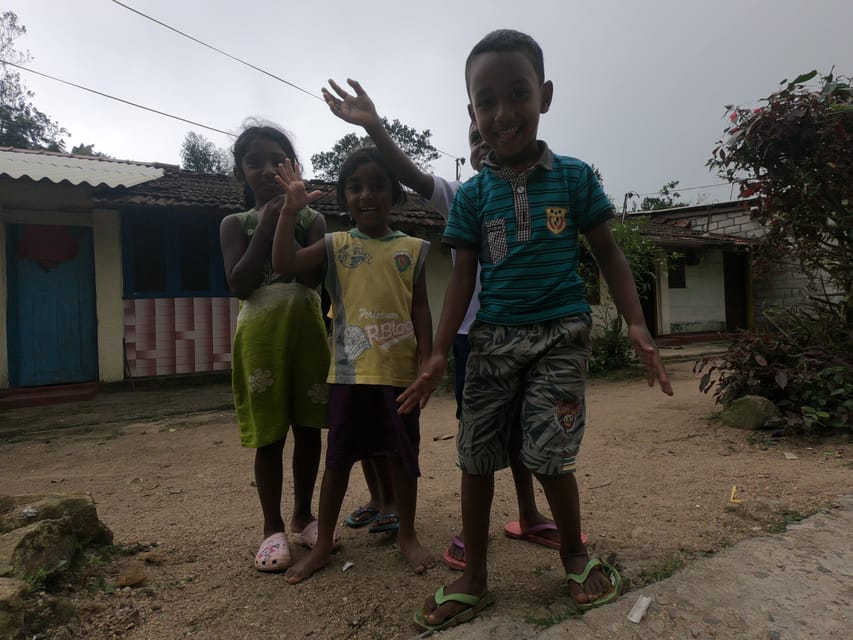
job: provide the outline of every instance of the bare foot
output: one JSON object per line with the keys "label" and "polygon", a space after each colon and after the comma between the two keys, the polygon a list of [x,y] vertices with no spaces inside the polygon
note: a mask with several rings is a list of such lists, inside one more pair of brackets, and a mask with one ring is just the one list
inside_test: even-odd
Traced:
{"label": "bare foot", "polygon": [[[424,606],[424,620],[431,625],[439,625],[463,611],[470,608],[470,606],[456,601],[446,601],[440,606],[436,604],[434,594],[426,599]],[[463,593],[476,596],[481,597],[487,592],[486,584],[475,584],[466,580],[464,575],[453,583],[445,587],[444,594]]]}
{"label": "bare foot", "polygon": [[322,553],[317,553],[316,548],[304,558],[289,568],[285,574],[285,578],[289,584],[296,584],[309,578],[328,564],[330,558],[330,554]]}
{"label": "bare foot", "polygon": [[[587,604],[597,600],[609,592],[612,588],[611,582],[599,567],[592,568],[582,585],[572,580],[567,580],[570,596],[579,604]],[[583,574],[589,560],[587,552],[573,554],[563,558],[564,567],[567,574]]]}
{"label": "bare foot", "polygon": [[416,536],[409,538],[398,536],[398,543],[403,554],[416,574],[422,574],[435,565],[434,555],[420,544]]}

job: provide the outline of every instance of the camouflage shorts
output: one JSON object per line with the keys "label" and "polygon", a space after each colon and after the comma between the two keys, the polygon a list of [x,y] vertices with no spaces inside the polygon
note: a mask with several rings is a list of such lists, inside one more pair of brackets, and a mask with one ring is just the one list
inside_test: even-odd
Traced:
{"label": "camouflage shorts", "polygon": [[556,475],[574,472],[585,425],[585,382],[590,349],[591,318],[588,313],[525,326],[503,326],[476,322],[469,332],[471,349],[466,372],[462,412],[457,439],[457,464],[465,472],[471,474],[489,474],[509,465],[508,447],[513,423],[518,420],[522,433],[521,460],[532,472],[542,475]]}

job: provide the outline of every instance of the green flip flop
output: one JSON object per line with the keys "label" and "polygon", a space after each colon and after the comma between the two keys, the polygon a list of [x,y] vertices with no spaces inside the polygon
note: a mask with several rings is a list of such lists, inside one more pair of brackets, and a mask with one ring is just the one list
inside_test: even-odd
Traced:
{"label": "green flip flop", "polygon": [[444,594],[445,587],[441,586],[435,593],[434,598],[437,605],[441,605],[447,602],[457,602],[468,606],[468,607],[440,624],[432,624],[426,621],[423,607],[414,613],[414,623],[421,628],[428,631],[436,631],[443,630],[468,621],[474,618],[484,609],[494,603],[495,599],[493,592],[486,592],[483,596],[479,597],[468,594],[460,593]]}
{"label": "green flip flop", "polygon": [[593,602],[585,603],[574,602],[580,610],[587,610],[607,604],[618,598],[621,594],[623,586],[623,581],[621,576],[615,567],[598,558],[590,558],[587,563],[582,574],[566,574],[566,583],[573,582],[579,585],[583,585],[592,569],[599,567],[611,583],[611,589],[605,594]]}

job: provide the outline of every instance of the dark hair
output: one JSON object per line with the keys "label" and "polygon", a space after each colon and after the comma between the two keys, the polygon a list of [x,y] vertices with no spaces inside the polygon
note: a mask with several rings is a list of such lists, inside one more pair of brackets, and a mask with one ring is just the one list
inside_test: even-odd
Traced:
{"label": "dark hair", "polygon": [[243,130],[237,138],[232,148],[234,164],[233,172],[236,179],[243,183],[243,190],[245,206],[252,208],[255,203],[254,194],[249,186],[245,183],[242,168],[242,162],[250,147],[255,140],[264,139],[269,140],[279,145],[291,161],[297,164],[299,163],[294,147],[288,135],[281,129],[274,125],[253,120],[247,120],[243,126]]}
{"label": "dark hair", "polygon": [[406,195],[399,180],[390,168],[382,155],[376,147],[370,146],[364,146],[355,149],[348,154],[342,163],[336,189],[337,204],[346,211],[346,198],[345,189],[347,180],[351,177],[359,166],[368,163],[375,163],[386,173],[391,182],[393,204],[402,206],[406,201]]}
{"label": "dark hair", "polygon": [[497,53],[518,52],[526,56],[531,63],[541,85],[545,82],[544,59],[542,50],[538,43],[530,36],[519,31],[508,29],[499,29],[491,32],[481,39],[473,48],[466,59],[465,72],[466,87],[468,86],[470,65],[476,56],[484,53],[493,52]]}

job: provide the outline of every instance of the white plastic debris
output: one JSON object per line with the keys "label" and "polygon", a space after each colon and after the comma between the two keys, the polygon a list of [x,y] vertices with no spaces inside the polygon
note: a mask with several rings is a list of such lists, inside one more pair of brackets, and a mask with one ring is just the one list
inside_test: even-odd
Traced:
{"label": "white plastic debris", "polygon": [[38,512],[37,508],[31,506],[27,506],[22,511],[23,515],[28,518],[33,518],[37,516]]}
{"label": "white plastic debris", "polygon": [[787,460],[797,460],[798,458],[795,454],[788,452],[784,452],[784,458]]}
{"label": "white plastic debris", "polygon": [[645,615],[652,600],[650,596],[640,596],[627,616],[630,621],[634,623],[639,623]]}
{"label": "white plastic debris", "polygon": [[354,563],[350,562],[351,561],[347,561],[343,564],[342,568],[342,572],[346,572],[347,571],[354,566]]}

